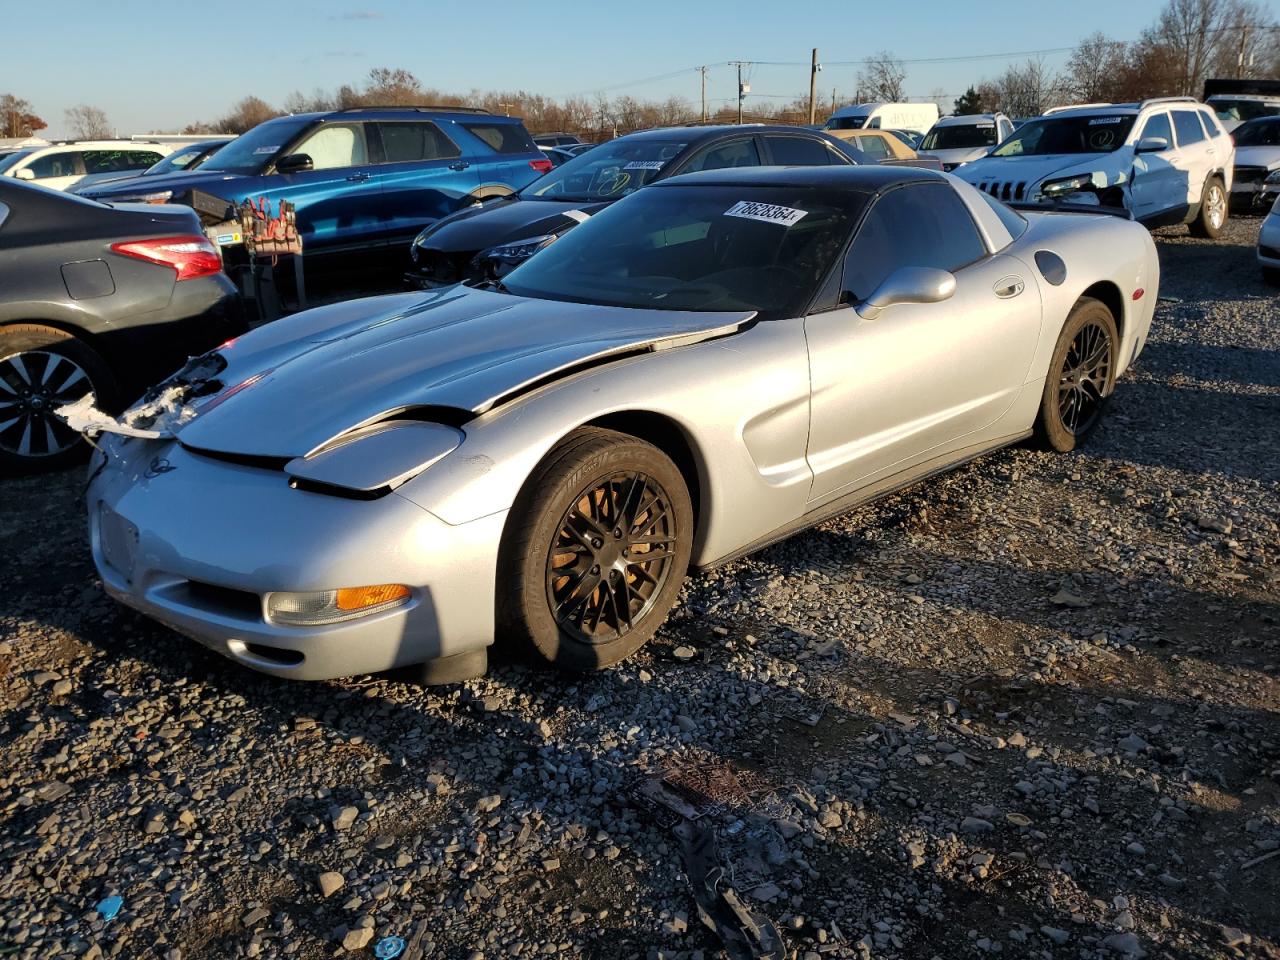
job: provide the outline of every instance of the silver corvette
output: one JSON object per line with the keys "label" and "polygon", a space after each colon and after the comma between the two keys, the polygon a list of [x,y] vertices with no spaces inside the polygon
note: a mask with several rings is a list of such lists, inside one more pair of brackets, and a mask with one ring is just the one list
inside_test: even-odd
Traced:
{"label": "silver corvette", "polygon": [[1026,437],[1067,452],[1096,426],[1117,380],[1144,347],[1157,297],[1158,263],[1151,237],[1139,224],[1100,213],[1016,212],[950,175],[908,167],[720,170],[671,179],[610,206],[490,288],[455,287],[341,303],[274,322],[193,361],[117,421],[84,407],[66,414],[99,441],[87,491],[93,558],[110,595],[243,664],[277,676],[317,679],[419,664],[424,682],[452,681],[483,672],[493,642],[575,671],[615,664],[650,638],[672,607],[687,570],[739,556],[912,481]]}

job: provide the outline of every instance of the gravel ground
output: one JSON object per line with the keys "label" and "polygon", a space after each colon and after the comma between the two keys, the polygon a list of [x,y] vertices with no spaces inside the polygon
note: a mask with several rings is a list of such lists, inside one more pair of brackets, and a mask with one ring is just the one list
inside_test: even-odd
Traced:
{"label": "gravel ground", "polygon": [[[86,553],[80,471],[4,483],[0,541],[6,569],[0,617],[0,957],[370,957],[379,938],[424,929],[422,957],[717,957],[718,939],[698,922],[677,841],[626,789],[648,771],[674,770],[728,784],[712,812],[729,880],[748,903],[775,919],[796,957],[1280,957],[1280,303],[1261,283],[1251,255],[1259,221],[1235,220],[1217,244],[1161,233],[1165,296],[1146,353],[1120,386],[1105,424],[1083,452],[1059,457],[1021,448],[1000,453],[688,583],[680,609],[651,646],[618,669],[576,680],[504,665],[460,688],[427,690],[380,677],[297,685],[255,676],[105,599]],[[117,894],[124,906],[107,922],[94,905]]]}

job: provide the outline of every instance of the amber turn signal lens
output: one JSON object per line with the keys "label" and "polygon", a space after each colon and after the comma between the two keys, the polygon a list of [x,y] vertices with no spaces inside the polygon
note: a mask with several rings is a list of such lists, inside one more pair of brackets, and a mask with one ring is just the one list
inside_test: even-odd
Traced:
{"label": "amber turn signal lens", "polygon": [[353,611],[407,599],[410,594],[409,587],[398,584],[385,584],[370,586],[338,589],[336,599],[336,607],[343,611]]}

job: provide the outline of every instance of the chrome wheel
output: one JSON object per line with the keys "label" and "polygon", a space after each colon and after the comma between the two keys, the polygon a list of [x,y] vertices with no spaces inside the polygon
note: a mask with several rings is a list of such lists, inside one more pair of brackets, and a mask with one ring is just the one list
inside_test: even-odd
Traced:
{"label": "chrome wheel", "polygon": [[79,435],[52,412],[62,405],[76,401],[94,389],[87,373],[78,363],[59,353],[45,350],[32,350],[15,354],[0,361],[0,450],[26,458],[48,457],[68,450],[79,441]]}
{"label": "chrome wheel", "polygon": [[669,495],[654,478],[636,472],[623,472],[600,481],[580,493],[563,516],[547,558],[546,573],[547,599],[559,629],[585,642],[595,644],[613,641],[631,632],[649,612],[671,572],[678,534]]}
{"label": "chrome wheel", "polygon": [[1100,415],[1107,385],[1110,378],[1112,362],[1112,342],[1108,330],[1099,323],[1091,322],[1082,326],[1076,334],[1067,352],[1060,375],[1059,392],[1059,414],[1063,426],[1077,436],[1087,433]]}
{"label": "chrome wheel", "polygon": [[1207,219],[1211,227],[1215,230],[1221,228],[1225,221],[1227,209],[1227,201],[1224,189],[1218,183],[1214,182],[1209,187],[1206,199],[1206,209]]}

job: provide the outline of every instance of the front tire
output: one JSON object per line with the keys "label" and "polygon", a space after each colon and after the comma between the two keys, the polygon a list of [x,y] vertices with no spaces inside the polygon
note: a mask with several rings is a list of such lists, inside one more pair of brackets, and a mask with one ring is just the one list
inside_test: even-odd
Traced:
{"label": "front tire", "polygon": [[77,400],[93,391],[100,406],[114,403],[117,385],[105,361],[85,343],[62,330],[37,324],[17,324],[0,328],[0,473],[32,473],[64,467],[83,459],[88,449],[86,442],[52,412],[58,407]]}
{"label": "front tire", "polygon": [[604,429],[579,428],[559,443],[533,473],[517,501],[500,551],[497,613],[499,640],[532,657],[571,672],[606,668],[630,655],[651,638],[674,604],[689,563],[694,529],[691,499],[679,469],[661,450],[637,438]]}
{"label": "front tire", "polygon": [[1085,297],[1078,301],[1067,318],[1052,356],[1034,432],[1042,445],[1059,452],[1068,452],[1078,447],[1099,424],[1115,384],[1119,339],[1115,320],[1109,308],[1100,301]]}
{"label": "front tire", "polygon": [[1207,239],[1215,239],[1221,234],[1229,215],[1229,203],[1224,184],[1221,178],[1215,175],[1207,178],[1203,188],[1198,216],[1190,225],[1190,233],[1194,236]]}

